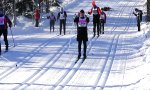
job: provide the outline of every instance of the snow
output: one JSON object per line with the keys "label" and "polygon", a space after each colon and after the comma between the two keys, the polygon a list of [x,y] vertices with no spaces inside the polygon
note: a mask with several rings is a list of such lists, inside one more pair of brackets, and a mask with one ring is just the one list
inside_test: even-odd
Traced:
{"label": "snow", "polygon": [[[9,52],[2,54],[0,58],[0,90],[54,90],[94,90],[149,90],[150,88],[149,84],[150,80],[150,53],[149,55],[150,49],[150,35],[149,28],[150,24],[144,21],[143,21],[141,26],[142,30],[139,32],[137,31],[136,20],[135,16],[131,13],[134,11],[134,8],[138,8],[146,12],[145,5],[146,0],[96,0],[97,5],[101,7],[108,6],[113,8],[112,11],[106,12],[107,16],[107,23],[105,29],[105,34],[101,34],[99,38],[92,38],[93,34],[92,29],[92,16],[89,16],[91,20],[89,24],[88,29],[89,38],[87,50],[87,58],[82,64],[80,59],[76,64],[74,63],[78,54],[77,52],[76,29],[72,21],[73,21],[72,16],[76,13],[81,9],[84,9],[86,13],[91,7],[91,0],[67,0],[63,5],[68,14],[67,23],[67,35],[62,35],[58,36],[59,32],[59,24],[57,21],[56,25],[55,32],[49,32],[49,22],[46,18],[46,15],[43,15],[40,23],[40,27],[34,27],[33,21],[21,16],[17,18],[18,21],[17,26],[11,29],[13,33],[15,41],[16,46],[13,48],[13,42],[10,30],[10,28],[8,33],[9,43],[10,45]],[[1,40],[2,44],[2,49],[4,52],[5,46],[4,48],[3,36]]]}

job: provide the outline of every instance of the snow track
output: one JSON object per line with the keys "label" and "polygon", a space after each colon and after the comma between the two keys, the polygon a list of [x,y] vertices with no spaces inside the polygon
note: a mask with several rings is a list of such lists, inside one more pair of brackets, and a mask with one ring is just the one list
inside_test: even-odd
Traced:
{"label": "snow track", "polygon": [[[131,36],[135,33],[137,33],[135,20],[135,16],[131,15],[135,7],[138,7],[139,3],[143,2],[145,0],[101,0],[101,4],[100,1],[96,0],[99,6],[109,6],[113,8],[113,11],[106,12],[108,18],[107,23],[105,29],[105,34],[102,34],[98,37],[92,37],[93,33],[92,28],[92,22],[89,23],[88,29],[89,39],[87,49],[87,58],[82,64],[82,58],[75,64],[76,59],[78,54],[77,49],[77,43],[75,37],[76,37],[75,33],[76,31],[72,23],[72,18],[75,12],[77,12],[81,9],[84,9],[86,13],[91,7],[91,2],[88,0],[75,0],[74,2],[65,8],[68,13],[67,30],[67,35],[61,36],[52,35],[56,33],[51,33],[52,36],[48,37],[47,32],[47,28],[42,27],[46,34],[40,31],[41,35],[40,34],[36,36],[31,34],[29,37],[24,37],[14,38],[19,40],[18,41],[17,47],[11,48],[9,52],[4,54],[0,59],[0,89],[8,90],[34,90],[32,89],[41,90],[134,90],[134,83],[138,83],[140,76],[141,75],[137,75],[137,78],[130,79],[129,81],[126,80],[128,76],[127,73],[131,73],[128,75],[132,75],[131,69],[137,65],[129,64],[135,61],[138,62],[135,56],[135,59],[130,57],[135,55],[136,50],[133,49],[141,47],[139,46],[131,45],[140,43],[136,40],[132,42],[136,36]],[[92,17],[90,15],[90,21],[92,21]],[[139,39],[143,39],[140,36]],[[13,58],[11,54],[14,54]],[[17,64],[17,67],[14,66]]]}

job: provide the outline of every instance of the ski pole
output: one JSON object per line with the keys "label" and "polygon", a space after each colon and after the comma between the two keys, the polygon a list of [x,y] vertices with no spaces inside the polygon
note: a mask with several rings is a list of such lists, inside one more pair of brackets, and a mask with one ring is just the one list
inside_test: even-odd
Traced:
{"label": "ski pole", "polygon": [[[68,50],[70,48],[72,41],[73,36],[72,38],[71,36],[68,44]],[[74,29],[74,21],[72,24],[72,28]],[[68,32],[70,32],[71,35],[72,33],[72,29]]]}
{"label": "ski pole", "polygon": [[[69,43],[69,49],[71,44],[72,39],[73,38],[70,38]],[[72,34],[72,30],[71,29],[70,34]],[[73,27],[73,22],[72,25]]]}
{"label": "ski pole", "polygon": [[11,33],[13,42],[14,43],[14,47],[15,47],[15,43],[13,35],[11,28],[10,29]]}

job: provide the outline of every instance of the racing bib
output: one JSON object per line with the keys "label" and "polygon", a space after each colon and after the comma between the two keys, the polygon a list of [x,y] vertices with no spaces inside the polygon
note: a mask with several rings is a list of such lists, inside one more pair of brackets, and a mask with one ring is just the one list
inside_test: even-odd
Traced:
{"label": "racing bib", "polygon": [[101,14],[100,17],[100,19],[105,19],[105,18],[104,14]]}
{"label": "racing bib", "polygon": [[79,27],[87,27],[87,25],[86,18],[81,19],[83,18],[79,18],[79,24],[78,22]]}
{"label": "racing bib", "polygon": [[98,14],[97,9],[97,8],[94,9],[93,7],[93,13],[94,15]]}
{"label": "racing bib", "polygon": [[60,13],[60,19],[65,19],[64,13]]}
{"label": "racing bib", "polygon": [[53,16],[51,16],[50,19],[53,20],[56,18]]}
{"label": "racing bib", "polygon": [[0,17],[0,25],[4,25],[4,16],[2,17]]}

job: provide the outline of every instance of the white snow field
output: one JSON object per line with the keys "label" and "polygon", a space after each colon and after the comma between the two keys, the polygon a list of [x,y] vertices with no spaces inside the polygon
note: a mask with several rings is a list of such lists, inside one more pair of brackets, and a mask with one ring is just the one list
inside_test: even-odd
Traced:
{"label": "white snow field", "polygon": [[[10,44],[9,52],[2,54],[0,58],[0,90],[150,90],[150,85],[149,87],[150,79],[150,39],[149,24],[145,22],[142,22],[142,29],[139,33],[137,30],[136,21],[136,17],[132,13],[134,10],[134,8],[138,8],[146,12],[144,5],[146,0],[96,0],[97,5],[101,7],[108,6],[113,8],[113,10],[107,12],[107,23],[105,29],[105,34],[101,34],[99,38],[92,38],[93,35],[92,16],[90,16],[90,22],[88,26],[88,34],[89,38],[87,52],[87,59],[81,64],[82,59],[80,59],[75,65],[75,61],[78,54],[76,36],[76,29],[73,23],[73,18],[74,14],[80,11],[80,9],[84,9],[86,13],[92,8],[91,0],[74,0],[69,4],[64,7],[68,14],[67,23],[67,34],[65,35],[58,36],[59,24],[57,21],[56,25],[55,32],[49,32],[49,21],[43,16],[43,17],[40,23],[40,27],[35,28],[32,20],[22,17],[18,17],[18,22],[17,26],[12,28],[14,36],[15,42],[15,47],[13,47],[13,41],[9,29],[9,46]],[[2,50],[4,51],[4,47],[3,36],[1,40],[2,44]]]}

